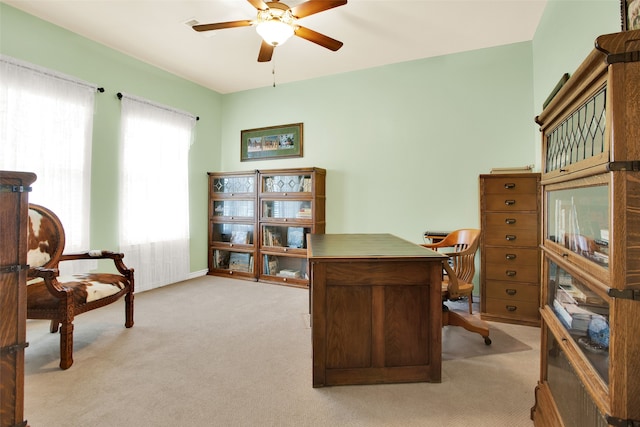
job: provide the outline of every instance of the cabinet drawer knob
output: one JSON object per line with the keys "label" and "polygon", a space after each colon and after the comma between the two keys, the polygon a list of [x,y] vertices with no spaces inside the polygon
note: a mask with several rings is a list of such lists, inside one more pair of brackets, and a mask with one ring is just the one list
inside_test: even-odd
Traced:
{"label": "cabinet drawer knob", "polygon": [[505,258],[508,260],[515,260],[517,258],[516,254],[509,254],[509,253],[505,255]]}
{"label": "cabinet drawer knob", "polygon": [[505,291],[507,295],[513,296],[517,294],[517,290],[515,289],[506,289]]}
{"label": "cabinet drawer knob", "polygon": [[508,277],[515,277],[517,273],[516,271],[512,270],[508,270],[505,272]]}
{"label": "cabinet drawer knob", "polygon": [[516,223],[516,219],[514,218],[506,218],[505,221],[505,223],[511,225]]}
{"label": "cabinet drawer knob", "polygon": [[514,183],[505,183],[504,186],[505,189],[512,189],[516,187],[516,184]]}
{"label": "cabinet drawer knob", "polygon": [[517,310],[517,307],[512,305],[507,305],[506,307],[507,311],[513,312]]}
{"label": "cabinet drawer knob", "polygon": [[511,199],[507,199],[506,201],[505,199],[505,205],[510,206],[512,206],[516,204],[516,200]]}
{"label": "cabinet drawer knob", "polygon": [[505,237],[507,241],[514,241],[516,240],[516,236],[514,235],[506,235]]}

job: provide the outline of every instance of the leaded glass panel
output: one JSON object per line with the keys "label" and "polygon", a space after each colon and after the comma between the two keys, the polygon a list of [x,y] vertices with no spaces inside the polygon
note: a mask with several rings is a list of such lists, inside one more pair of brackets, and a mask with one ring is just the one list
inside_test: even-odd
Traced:
{"label": "leaded glass panel", "polygon": [[603,88],[572,114],[567,117],[559,126],[546,135],[546,172],[550,172],[595,156],[604,153],[605,149],[606,99],[606,88]]}
{"label": "leaded glass panel", "polygon": [[213,187],[212,189],[214,193],[249,193],[254,192],[255,185],[254,184],[255,176],[244,176],[242,177],[225,177],[215,178],[213,181]]}

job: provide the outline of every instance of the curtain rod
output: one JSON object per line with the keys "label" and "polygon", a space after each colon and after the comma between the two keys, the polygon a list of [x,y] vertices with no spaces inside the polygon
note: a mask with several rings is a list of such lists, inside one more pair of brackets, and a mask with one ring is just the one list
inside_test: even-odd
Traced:
{"label": "curtain rod", "polygon": [[0,62],[4,62],[8,64],[45,75],[54,78],[90,88],[95,90],[100,93],[104,93],[105,89],[96,85],[79,79],[72,76],[57,72],[53,70],[43,67],[5,55],[0,55]]}
{"label": "curtain rod", "polygon": [[185,115],[189,117],[195,118],[196,122],[200,120],[199,116],[196,116],[188,112],[176,109],[160,104],[155,103],[151,101],[141,98],[127,94],[124,94],[118,91],[117,96],[121,101],[123,97],[139,102],[143,103],[172,112],[181,114]]}

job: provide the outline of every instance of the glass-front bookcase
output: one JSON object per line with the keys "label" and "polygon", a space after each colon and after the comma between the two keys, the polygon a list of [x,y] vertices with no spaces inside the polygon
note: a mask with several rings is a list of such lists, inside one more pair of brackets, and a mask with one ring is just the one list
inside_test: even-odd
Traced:
{"label": "glass-front bookcase", "polygon": [[307,235],[311,233],[323,234],[325,230],[325,170],[317,168],[308,169],[259,171],[260,238],[259,244],[261,256],[260,280],[295,286],[307,287],[309,282],[307,255]]}
{"label": "glass-front bookcase", "polygon": [[256,210],[257,194],[256,171],[249,172],[223,173],[209,173],[209,274],[229,275],[255,280],[256,236]]}
{"label": "glass-front bookcase", "polygon": [[[541,281],[541,371],[531,415],[536,426],[640,426],[640,125],[640,30],[600,36],[596,41],[596,47],[537,118],[542,134],[541,218],[543,240]],[[630,50],[635,51],[635,56],[624,53]]]}
{"label": "glass-front bookcase", "polygon": [[220,275],[300,287],[308,287],[307,236],[312,233],[323,234],[325,230],[325,184],[326,170],[319,168],[306,168],[209,173],[209,274]]}

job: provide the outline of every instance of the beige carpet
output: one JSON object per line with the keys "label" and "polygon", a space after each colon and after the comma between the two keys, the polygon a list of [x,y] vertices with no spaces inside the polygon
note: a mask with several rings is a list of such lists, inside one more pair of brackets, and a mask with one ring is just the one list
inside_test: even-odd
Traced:
{"label": "beige carpet", "polygon": [[311,388],[311,344],[307,310],[308,292],[300,289],[206,276],[136,295],[135,327],[124,329],[124,306],[122,302],[80,316],[76,319],[74,365],[67,371],[58,370],[58,336],[49,333],[47,321],[27,321],[29,346],[26,350],[25,416],[31,427],[251,426],[450,426],[507,427],[532,426],[529,414],[539,370],[539,328],[491,323],[493,345],[486,346],[480,337],[457,328],[443,328],[443,361],[442,384],[425,383]]}

